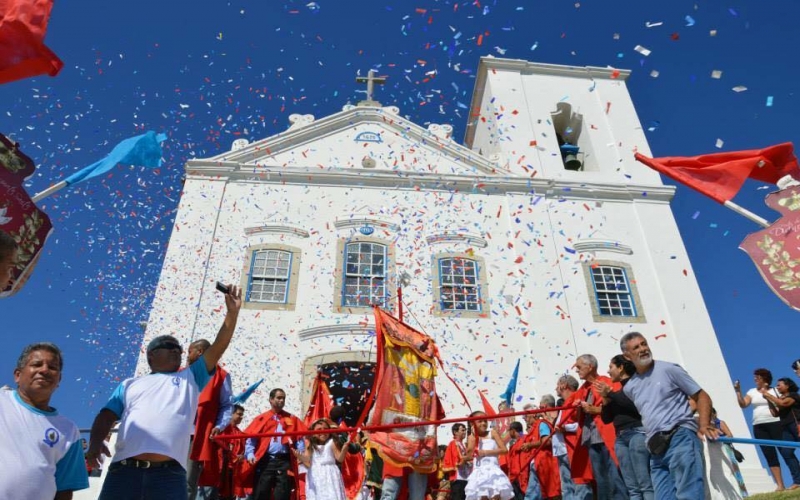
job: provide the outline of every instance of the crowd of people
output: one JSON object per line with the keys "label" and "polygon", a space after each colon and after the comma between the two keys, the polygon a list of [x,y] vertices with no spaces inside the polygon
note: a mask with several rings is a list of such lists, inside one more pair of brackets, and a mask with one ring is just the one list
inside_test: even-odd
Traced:
{"label": "crowd of people", "polygon": [[[344,426],[342,408],[334,406],[328,415],[309,424],[284,410],[286,392],[276,387],[269,394],[270,410],[258,415],[244,431],[239,428],[246,409],[232,403],[230,376],[218,363],[231,341],[242,304],[242,290],[231,284],[224,296],[227,313],[214,341],[198,340],[187,347],[188,366],[181,368],[183,348],[176,338],[165,334],[150,340],[145,350],[151,373],[122,381],[95,419],[85,455],[77,426],[49,405],[61,378],[65,362],[58,346],[46,342],[31,344],[22,351],[14,371],[16,390],[0,391],[0,434],[17,438],[3,441],[0,458],[5,470],[0,480],[0,498],[70,499],[73,491],[88,487],[87,468],[98,469],[104,457],[111,457],[100,494],[101,500],[150,499],[358,500],[435,500],[634,499],[697,499],[705,496],[702,440],[731,434],[713,410],[711,398],[680,365],[656,360],[644,335],[633,331],[620,338],[621,353],[610,360],[607,377],[599,374],[599,361],[591,354],[578,355],[574,368],[577,378],[566,374],[558,379],[554,395],[542,395],[538,406],[526,405],[523,422],[477,411],[452,427],[452,441],[440,447],[436,473],[425,475],[401,464],[385,462],[366,436],[335,431]],[[755,387],[743,395],[738,381],[734,387],[740,407],[753,406],[753,426],[755,438],[798,441],[797,409],[800,405],[797,384],[783,377],[772,388],[772,374],[764,368],[754,372]],[[779,489],[785,488],[777,456],[781,456],[791,472],[794,489],[800,485],[800,466],[792,448],[761,447]],[[6,267],[8,242],[0,240],[0,275],[11,275]],[[118,428],[113,458],[106,439],[114,426]],[[793,366],[800,376],[800,359]]]}

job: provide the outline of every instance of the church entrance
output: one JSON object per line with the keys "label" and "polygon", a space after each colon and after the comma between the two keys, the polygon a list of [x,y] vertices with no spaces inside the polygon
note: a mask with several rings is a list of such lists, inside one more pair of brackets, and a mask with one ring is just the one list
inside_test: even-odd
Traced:
{"label": "church entrance", "polygon": [[313,356],[306,359],[303,366],[303,383],[302,412],[304,416],[312,396],[313,383],[318,371],[322,373],[331,393],[333,404],[341,406],[345,409],[345,421],[348,426],[352,426],[356,424],[367,400],[374,381],[376,369],[376,358],[374,353],[366,351],[346,351]]}

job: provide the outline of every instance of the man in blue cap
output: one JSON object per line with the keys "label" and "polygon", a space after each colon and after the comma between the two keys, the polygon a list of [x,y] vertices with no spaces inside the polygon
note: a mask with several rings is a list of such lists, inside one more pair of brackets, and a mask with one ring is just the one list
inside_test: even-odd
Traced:
{"label": "man in blue cap", "polygon": [[225,318],[215,340],[201,356],[185,370],[181,370],[182,348],[178,340],[169,335],[159,336],[151,340],[147,347],[147,359],[152,373],[123,381],[97,416],[91,430],[91,440],[87,457],[90,466],[96,466],[101,454],[111,455],[102,441],[116,421],[120,420],[116,450],[99,498],[103,500],[149,497],[156,492],[159,498],[187,499],[186,464],[189,452],[189,439],[192,431],[199,395],[212,376],[218,362],[230,343],[242,304],[242,293],[239,287],[229,285],[225,300],[227,310]]}

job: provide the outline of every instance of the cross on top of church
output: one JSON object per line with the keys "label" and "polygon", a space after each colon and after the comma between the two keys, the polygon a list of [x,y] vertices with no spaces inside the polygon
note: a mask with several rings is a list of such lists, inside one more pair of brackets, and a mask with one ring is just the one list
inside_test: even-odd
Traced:
{"label": "cross on top of church", "polygon": [[376,77],[374,70],[369,70],[367,77],[356,77],[356,83],[367,83],[367,96],[365,100],[359,102],[357,106],[373,106],[378,107],[382,104],[373,100],[374,90],[374,84],[383,84],[387,81],[385,77]]}

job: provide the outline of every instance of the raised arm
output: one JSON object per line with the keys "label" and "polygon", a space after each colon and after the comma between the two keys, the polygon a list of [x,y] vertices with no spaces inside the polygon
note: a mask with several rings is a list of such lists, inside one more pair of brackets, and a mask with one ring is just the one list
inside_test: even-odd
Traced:
{"label": "raised arm", "polygon": [[748,407],[751,403],[751,397],[748,395],[742,395],[740,383],[737,379],[734,384],[734,387],[737,398],[737,402],[740,408],[744,408]]}
{"label": "raised arm", "polygon": [[111,454],[104,442],[116,421],[119,420],[119,416],[107,408],[103,408],[96,417],[92,426],[90,436],[90,443],[86,455],[87,463],[93,468],[98,468],[101,464],[101,455],[110,456]]}
{"label": "raised arm", "polygon": [[242,292],[239,287],[232,285],[228,285],[229,293],[225,294],[225,302],[227,310],[225,318],[221,327],[214,341],[211,345],[204,353],[203,358],[205,359],[206,367],[209,373],[213,371],[230,343],[238,319],[238,315],[242,305]]}

